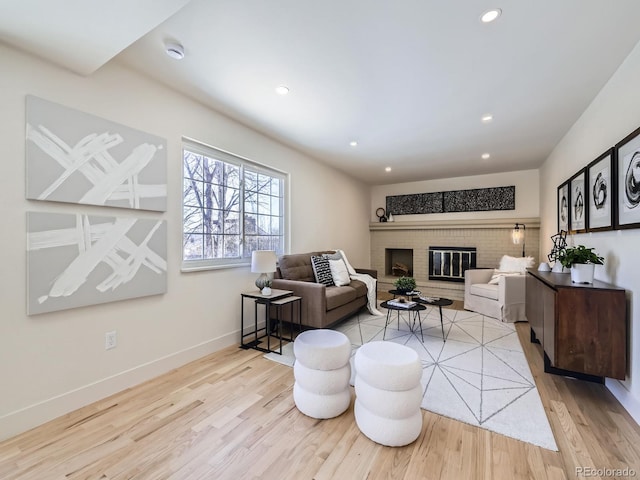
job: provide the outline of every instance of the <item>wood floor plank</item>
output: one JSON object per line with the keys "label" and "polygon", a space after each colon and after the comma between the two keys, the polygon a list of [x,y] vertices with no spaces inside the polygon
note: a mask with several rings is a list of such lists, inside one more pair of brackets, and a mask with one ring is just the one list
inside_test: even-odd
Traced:
{"label": "wood floor plank", "polygon": [[424,424],[419,438],[407,447],[393,448],[378,445],[362,435],[354,421],[353,402],[345,414],[330,420],[316,420],[299,413],[292,399],[293,369],[265,359],[261,352],[231,347],[198,360],[0,443],[0,478],[8,480],[100,480],[289,479],[399,479],[576,479],[576,468],[630,468],[640,477],[640,428],[604,386],[550,375],[543,372],[540,347],[529,342],[528,324],[515,325],[560,451],[551,451],[422,410]]}

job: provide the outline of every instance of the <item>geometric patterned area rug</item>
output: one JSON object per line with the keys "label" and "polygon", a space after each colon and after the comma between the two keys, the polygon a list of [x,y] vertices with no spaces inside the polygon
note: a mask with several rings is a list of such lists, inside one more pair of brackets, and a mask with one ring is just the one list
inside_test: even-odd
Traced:
{"label": "geometric patterned area rug", "polygon": [[[423,409],[554,451],[558,450],[555,440],[514,326],[473,312],[443,309],[444,342],[438,307],[429,307],[421,313],[422,336],[419,327],[410,329],[409,312],[400,312],[399,322],[394,311],[383,340],[410,346],[418,353],[422,364]],[[351,341],[354,353],[365,343],[383,339],[386,316],[374,316],[367,313],[362,313],[338,324],[335,329],[344,333]],[[288,344],[281,355],[268,353],[265,357],[291,366],[294,362],[292,344]]]}
{"label": "geometric patterned area rug", "polygon": [[[554,437],[514,326],[473,312],[447,309],[443,309],[444,342],[438,307],[428,307],[427,311],[421,312],[423,341],[418,324],[412,331],[408,317],[409,312],[400,312],[400,322],[396,318],[396,312],[392,312],[392,319],[387,327],[385,339],[411,347],[419,354],[423,368],[422,384],[423,390],[422,408],[454,419],[552,450],[558,450]],[[335,327],[350,338],[354,352],[364,343],[375,340],[382,340],[386,317],[361,314]]]}

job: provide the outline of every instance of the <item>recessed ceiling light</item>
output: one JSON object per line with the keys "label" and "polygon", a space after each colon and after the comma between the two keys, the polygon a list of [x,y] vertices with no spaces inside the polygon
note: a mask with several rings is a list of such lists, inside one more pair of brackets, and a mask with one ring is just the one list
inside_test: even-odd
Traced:
{"label": "recessed ceiling light", "polygon": [[501,9],[492,9],[482,14],[480,18],[481,22],[485,23],[489,23],[496,20],[501,14]]}
{"label": "recessed ceiling light", "polygon": [[488,153],[483,153],[481,156],[481,158],[485,160],[490,158],[490,154]]}
{"label": "recessed ceiling light", "polygon": [[167,43],[165,46],[165,51],[167,55],[174,59],[179,60],[183,59],[185,54],[184,53],[184,47],[177,43]]}
{"label": "recessed ceiling light", "polygon": [[390,172],[392,170],[391,167],[390,168],[389,166],[385,168],[386,173],[387,172]]}
{"label": "recessed ceiling light", "polygon": [[284,85],[279,85],[275,90],[277,94],[281,95],[285,95],[289,93],[289,87],[288,87]]}
{"label": "recessed ceiling light", "polygon": [[484,123],[488,123],[492,121],[493,119],[493,115],[491,114],[486,114],[481,117],[481,121]]}
{"label": "recessed ceiling light", "polygon": [[354,140],[352,141],[348,144],[352,147],[356,147],[358,144],[358,142]]}

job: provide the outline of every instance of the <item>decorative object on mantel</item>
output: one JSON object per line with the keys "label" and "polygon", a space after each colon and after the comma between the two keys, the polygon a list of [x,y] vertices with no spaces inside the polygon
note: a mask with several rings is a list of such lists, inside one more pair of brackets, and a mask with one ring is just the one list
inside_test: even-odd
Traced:
{"label": "decorative object on mantel", "polygon": [[389,222],[393,222],[394,220],[393,215],[390,211],[387,216],[387,221]]}
{"label": "decorative object on mantel", "polygon": [[582,245],[573,247],[569,247],[565,249],[559,254],[558,259],[565,268],[571,268],[571,278],[573,283],[584,284],[589,284],[593,283],[594,271],[596,264],[602,265],[604,262],[604,258],[596,254],[592,248],[588,248]]}
{"label": "decorative object on mantel", "polygon": [[252,252],[251,272],[262,274],[256,279],[255,284],[260,291],[265,287],[271,285],[271,281],[267,274],[268,273],[272,273],[276,271],[276,260],[277,262],[276,252],[272,250],[256,250]]}
{"label": "decorative object on mantel", "polygon": [[376,210],[376,215],[378,218],[380,223],[381,222],[387,222],[386,212],[384,208],[380,207]]}
{"label": "decorative object on mantel", "polygon": [[555,262],[551,271],[555,273],[569,273],[569,270],[564,268],[561,262],[558,261],[561,254],[565,249],[567,244],[566,239],[567,232],[565,230],[561,230],[561,231],[554,235],[550,237],[553,242],[553,247],[551,251],[548,255],[549,262]]}
{"label": "decorative object on mantel", "polygon": [[386,210],[394,212],[399,215],[464,212],[501,210],[515,210],[515,186],[460,190],[390,196],[386,196]]}
{"label": "decorative object on mantel", "polygon": [[[525,224],[516,223],[511,235],[513,244],[517,245],[522,243],[522,257],[525,257],[525,238],[526,228]],[[523,228],[520,231],[520,225]]]}

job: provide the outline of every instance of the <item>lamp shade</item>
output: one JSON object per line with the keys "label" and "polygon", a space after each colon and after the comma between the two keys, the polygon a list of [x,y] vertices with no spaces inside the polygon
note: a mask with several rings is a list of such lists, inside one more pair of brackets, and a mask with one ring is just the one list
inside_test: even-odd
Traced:
{"label": "lamp shade", "polygon": [[515,227],[512,231],[512,240],[513,244],[520,244],[522,240],[524,235],[522,234],[525,232],[518,227]]}
{"label": "lamp shade", "polygon": [[512,231],[511,236],[513,244],[522,244],[522,257],[525,257],[525,233],[526,227],[524,224],[516,223],[514,228]]}
{"label": "lamp shade", "polygon": [[251,272],[262,273],[268,273],[276,271],[276,260],[277,262],[276,252],[272,250],[256,250],[252,252],[251,268]]}

